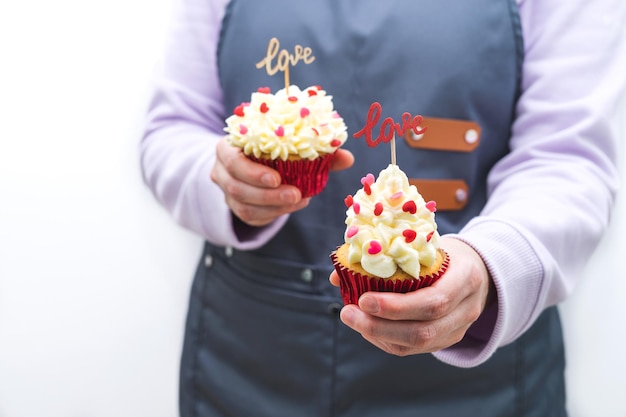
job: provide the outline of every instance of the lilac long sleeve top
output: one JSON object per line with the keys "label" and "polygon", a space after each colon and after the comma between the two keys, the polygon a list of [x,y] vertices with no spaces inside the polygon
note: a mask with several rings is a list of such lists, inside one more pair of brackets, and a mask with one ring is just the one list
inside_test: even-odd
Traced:
{"label": "lilac long sleeve top", "polygon": [[[617,150],[617,133],[613,122],[617,103],[626,83],[626,3],[622,0],[517,0],[525,45],[521,95],[510,141],[511,152],[492,169],[488,179],[489,199],[482,212],[454,236],[472,246],[483,258],[497,289],[497,304],[483,314],[473,331],[479,335],[433,354],[439,359],[454,366],[471,367],[486,361],[497,348],[514,340],[527,329],[544,309],[565,299],[575,285],[587,260],[607,227],[618,184],[616,168]],[[221,190],[211,181],[209,174],[215,159],[214,144],[223,137],[224,120],[228,115],[222,104],[222,93],[217,71],[216,51],[221,23],[228,0],[178,0],[164,60],[154,76],[154,92],[141,145],[141,163],[145,181],[156,197],[180,224],[215,244],[246,250],[262,246],[285,224],[286,215],[240,240],[234,229],[230,211],[224,201]]]}

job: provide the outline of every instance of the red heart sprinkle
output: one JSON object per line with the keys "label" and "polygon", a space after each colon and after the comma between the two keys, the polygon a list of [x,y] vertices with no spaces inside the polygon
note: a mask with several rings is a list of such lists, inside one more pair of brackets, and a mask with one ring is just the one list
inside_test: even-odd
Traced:
{"label": "red heart sprinkle", "polygon": [[425,204],[425,205],[428,210],[433,213],[437,211],[436,204],[436,202],[434,201],[430,201]]}
{"label": "red heart sprinkle", "polygon": [[304,107],[300,109],[300,116],[303,118],[309,115],[310,114],[310,110],[308,108]]}
{"label": "red heart sprinkle", "polygon": [[244,106],[245,105],[241,104],[237,106],[236,106],[233,113],[238,116],[240,117],[244,117]]}
{"label": "red heart sprinkle", "polygon": [[407,229],[403,231],[402,234],[405,238],[406,243],[410,243],[416,239],[417,234],[414,230],[408,229]]}
{"label": "red heart sprinkle", "polygon": [[332,147],[336,147],[340,146],[342,142],[341,141],[337,139],[333,139],[330,143],[330,144]]}
{"label": "red heart sprinkle", "polygon": [[322,89],[323,88],[319,85],[316,85],[315,87],[316,89],[321,91]]}
{"label": "red heart sprinkle", "polygon": [[368,249],[368,253],[371,255],[374,255],[379,253],[382,251],[382,247],[380,243],[378,241],[372,240],[371,242],[370,240],[370,245]]}
{"label": "red heart sprinkle", "polygon": [[269,110],[269,108],[265,102],[263,102],[260,107],[260,111],[263,113],[267,113]]}
{"label": "red heart sprinkle", "polygon": [[416,213],[417,209],[416,205],[414,201],[410,200],[410,201],[405,202],[402,207],[402,210],[409,213],[414,214]]}
{"label": "red heart sprinkle", "polygon": [[429,242],[434,234],[434,231],[432,231],[427,235],[426,240],[428,242]]}
{"label": "red heart sprinkle", "polygon": [[349,195],[345,197],[344,202],[347,208],[351,207],[354,201],[352,195]]}
{"label": "red heart sprinkle", "polygon": [[261,87],[257,90],[259,93],[270,94],[271,91],[269,87]]}
{"label": "red heart sprinkle", "polygon": [[382,203],[379,202],[375,204],[374,213],[375,216],[379,216],[383,211],[383,207]]}
{"label": "red heart sprinkle", "polygon": [[310,89],[309,88],[308,93],[309,97],[314,96],[318,95],[317,94],[317,91]]}
{"label": "red heart sprinkle", "polygon": [[292,96],[288,97],[288,100],[291,102],[297,102],[298,100],[299,99],[295,96]]}

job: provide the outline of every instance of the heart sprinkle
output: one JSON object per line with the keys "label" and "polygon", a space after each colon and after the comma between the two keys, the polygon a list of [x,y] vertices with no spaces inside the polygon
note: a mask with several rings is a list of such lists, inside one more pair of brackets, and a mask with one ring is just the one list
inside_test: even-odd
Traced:
{"label": "heart sprinkle", "polygon": [[381,215],[383,211],[383,207],[382,203],[379,202],[375,204],[374,213],[375,216],[380,216],[380,213]]}
{"label": "heart sprinkle", "polygon": [[370,240],[370,245],[368,249],[368,254],[373,255],[375,255],[381,252],[382,251],[382,247],[380,243],[378,241],[374,240],[372,240],[371,242]]}
{"label": "heart sprinkle", "polygon": [[260,111],[263,113],[267,113],[269,110],[269,108],[265,102],[263,102],[260,107]]}
{"label": "heart sprinkle", "polygon": [[348,238],[352,238],[354,236],[358,233],[358,227],[356,226],[350,226],[348,229],[346,234]]}
{"label": "heart sprinkle", "polygon": [[349,195],[345,197],[344,202],[347,208],[350,208],[353,204],[354,200],[352,195]]}
{"label": "heart sprinkle", "polygon": [[284,127],[283,126],[279,126],[275,131],[275,134],[279,137],[283,137],[285,133],[284,131]]}
{"label": "heart sprinkle", "polygon": [[270,94],[271,91],[269,87],[261,87],[256,90],[260,93],[266,94]]}
{"label": "heart sprinkle", "polygon": [[436,202],[434,201],[430,201],[426,203],[425,206],[429,211],[433,213],[437,211],[436,204]]}
{"label": "heart sprinkle", "polygon": [[302,107],[300,111],[300,114],[301,118],[304,118],[310,114],[310,110],[308,108],[304,107]]}
{"label": "heart sprinkle", "polygon": [[406,243],[410,243],[416,239],[417,234],[414,230],[410,229],[405,229],[402,234],[405,238]]}
{"label": "heart sprinkle", "polygon": [[410,200],[410,201],[405,202],[402,207],[402,210],[411,214],[415,214],[417,210],[416,204],[414,201]]}

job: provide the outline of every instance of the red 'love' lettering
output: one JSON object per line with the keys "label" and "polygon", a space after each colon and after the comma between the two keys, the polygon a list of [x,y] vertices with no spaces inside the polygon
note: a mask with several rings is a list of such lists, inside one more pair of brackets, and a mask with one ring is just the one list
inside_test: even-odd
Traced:
{"label": "red 'love' lettering", "polygon": [[420,114],[414,117],[408,112],[404,112],[401,118],[402,124],[396,122],[390,117],[385,118],[382,123],[377,137],[373,138],[373,132],[380,119],[382,111],[381,103],[373,102],[369,109],[365,126],[353,135],[356,139],[364,135],[367,143],[369,147],[376,147],[381,141],[385,143],[390,142],[396,133],[402,137],[410,129],[417,135],[422,134],[426,131],[426,127],[421,127],[423,118]]}

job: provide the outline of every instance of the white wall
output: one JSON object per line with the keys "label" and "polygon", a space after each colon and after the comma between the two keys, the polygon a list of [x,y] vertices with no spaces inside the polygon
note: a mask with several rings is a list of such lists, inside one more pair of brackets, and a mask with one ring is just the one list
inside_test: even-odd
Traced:
{"label": "white wall", "polygon": [[[6,1],[0,4],[0,417],[171,417],[176,415],[177,373],[188,287],[201,246],[200,240],[176,226],[151,197],[140,179],[137,147],[146,100],[147,79],[162,46],[170,0],[46,1]],[[625,417],[626,409],[619,390],[626,385],[626,365],[608,359],[622,357],[625,321],[608,314],[626,310],[619,302],[626,299],[624,264],[616,253],[625,228],[626,215],[623,195],[612,229],[592,264],[588,279],[565,307],[569,353],[570,402],[573,416]]]}

